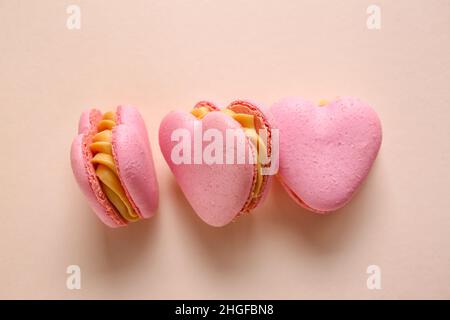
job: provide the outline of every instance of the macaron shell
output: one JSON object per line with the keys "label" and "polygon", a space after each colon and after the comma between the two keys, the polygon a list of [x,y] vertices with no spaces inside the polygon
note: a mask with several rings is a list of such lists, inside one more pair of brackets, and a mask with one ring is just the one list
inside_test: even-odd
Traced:
{"label": "macaron shell", "polygon": [[280,131],[280,164],[279,175],[285,187],[289,189],[290,194],[310,210],[318,212],[328,212],[336,210],[345,205],[351,198],[367,176],[380,148],[382,136],[380,120],[374,110],[367,104],[355,98],[339,98],[321,107],[300,98],[290,98],[282,100],[271,107],[271,111],[275,121],[275,125]]}
{"label": "macaron shell", "polygon": [[140,114],[137,109],[131,106],[118,106],[116,115],[118,123],[113,129],[112,141],[114,157],[120,180],[126,192],[128,197],[138,209],[140,215],[144,218],[149,218],[153,215],[158,206],[158,186],[150,144],[145,124]]}
{"label": "macaron shell", "polygon": [[89,131],[91,126],[91,122],[97,123],[97,122],[101,120],[102,115],[100,111],[96,109],[90,109],[83,111],[80,117],[78,124],[78,134],[86,133],[86,135]]}
{"label": "macaron shell", "polygon": [[120,219],[107,200],[94,173],[95,171],[92,165],[86,157],[85,152],[85,140],[90,128],[90,122],[91,120],[96,123],[101,117],[101,113],[97,110],[93,109],[84,112],[80,118],[79,127],[80,134],[74,139],[71,148],[71,165],[75,179],[91,207],[102,222],[112,228],[126,225],[126,223]]}
{"label": "macaron shell", "polygon": [[[254,173],[254,164],[208,164],[204,163],[200,164],[176,164],[172,161],[171,154],[174,146],[181,142],[171,140],[171,136],[174,131],[181,128],[186,130],[190,135],[191,154],[192,163],[194,159],[194,128],[202,125],[202,131],[213,129],[217,130],[225,137],[226,129],[241,129],[240,124],[222,112],[210,112],[201,120],[197,120],[191,113],[174,111],[168,114],[161,123],[159,133],[159,142],[161,150],[181,189],[194,210],[204,222],[213,226],[223,226],[229,223],[237,216],[248,200],[253,185]],[[247,139],[245,139],[245,147],[248,151],[249,145]],[[223,151],[226,155],[226,146],[224,142]],[[209,144],[203,142],[203,150]]]}
{"label": "macaron shell", "polygon": [[[248,107],[257,113],[260,113],[265,119],[264,123],[272,129],[274,129],[273,127],[274,119],[271,113],[269,108],[264,104],[263,104],[258,101],[251,99],[241,99],[233,101],[228,105],[231,106],[242,104]],[[267,181],[263,187],[261,197],[256,206],[255,209],[261,205],[267,198],[273,181],[273,177],[277,174],[278,170],[278,164],[276,164],[274,172],[270,175],[268,175],[266,181]],[[275,157],[272,157],[272,161],[278,161]],[[272,151],[274,151],[272,147],[271,145]]]}
{"label": "macaron shell", "polygon": [[221,109],[219,108],[218,108],[216,103],[212,101],[208,100],[202,100],[204,101],[200,101],[193,107],[196,108],[203,107],[207,107],[212,110],[218,111]]}

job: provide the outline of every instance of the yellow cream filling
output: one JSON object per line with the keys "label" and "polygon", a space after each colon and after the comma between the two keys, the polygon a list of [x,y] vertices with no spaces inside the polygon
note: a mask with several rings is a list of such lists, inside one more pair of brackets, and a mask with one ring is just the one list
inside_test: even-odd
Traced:
{"label": "yellow cream filling", "polygon": [[[237,113],[229,109],[220,110],[230,116],[241,124],[243,128],[245,134],[252,142],[256,148],[257,152],[256,159],[257,172],[256,181],[255,185],[252,191],[252,197],[256,198],[260,195],[262,188],[263,177],[262,172],[261,155],[266,154],[266,146],[257,132],[255,122],[255,116],[250,114],[242,113]],[[194,108],[191,112],[196,118],[201,119],[208,113],[212,111],[206,107],[197,107],[199,108]]]}
{"label": "yellow cream filling", "polygon": [[117,168],[114,161],[112,151],[112,129],[116,124],[114,112],[108,112],[103,115],[102,119],[97,125],[98,133],[94,136],[90,145],[90,149],[93,154],[92,162],[95,168],[97,176],[100,182],[101,187],[111,204],[115,207],[122,217],[131,222],[136,221],[140,218],[136,213],[127,197],[118,177]]}

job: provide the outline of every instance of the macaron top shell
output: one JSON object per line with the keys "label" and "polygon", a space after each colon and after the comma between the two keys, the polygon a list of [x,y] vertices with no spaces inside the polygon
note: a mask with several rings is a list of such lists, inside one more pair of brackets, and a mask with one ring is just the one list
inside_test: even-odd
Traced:
{"label": "macaron top shell", "polygon": [[344,97],[320,106],[300,98],[287,98],[273,105],[271,111],[275,121],[275,125],[280,131],[280,161],[279,176],[283,184],[294,199],[301,205],[310,210],[321,213],[329,212],[339,209],[347,203],[367,176],[380,147],[382,138],[380,121],[375,111],[367,104],[356,98]]}
{"label": "macaron top shell", "polygon": [[[188,201],[195,211],[203,221],[212,226],[224,226],[233,220],[239,213],[246,203],[253,185],[254,173],[254,165],[248,163],[231,165],[223,164],[208,164],[203,161],[201,164],[176,164],[172,159],[172,151],[178,142],[172,140],[172,133],[177,130],[182,129],[189,131],[189,145],[194,146],[194,130],[201,125],[202,133],[209,129],[218,130],[224,137],[227,129],[240,129],[240,125],[229,116],[221,112],[209,112],[201,121],[188,112],[175,111],[168,114],[161,123],[159,133],[159,142],[163,155]],[[249,148],[248,141],[245,139],[245,149]],[[223,155],[227,152],[225,143],[223,149]],[[194,159],[194,151],[191,149],[191,159]],[[205,150],[204,144],[201,152]]]}
{"label": "macaron top shell", "polygon": [[137,208],[139,215],[143,218],[147,218],[151,217],[158,206],[158,188],[156,174],[149,140],[145,124],[140,114],[137,109],[131,106],[119,106],[117,109],[117,119],[118,125],[114,126],[112,140],[114,158],[118,171],[120,180],[124,186],[127,194]]}

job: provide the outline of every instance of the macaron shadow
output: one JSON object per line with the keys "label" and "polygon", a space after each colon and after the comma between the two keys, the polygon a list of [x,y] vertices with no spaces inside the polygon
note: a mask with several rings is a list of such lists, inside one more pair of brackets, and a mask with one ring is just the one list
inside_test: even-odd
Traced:
{"label": "macaron shadow", "polygon": [[[380,169],[380,158],[375,163],[365,182],[361,186],[360,190],[356,192],[352,200],[344,207],[334,212],[326,214],[319,214],[313,213],[295,203],[282,186],[278,179],[274,179],[268,201],[262,208],[265,212],[260,213],[264,216],[264,220],[265,227],[278,228],[282,228],[284,232],[291,233],[293,239],[295,239],[299,242],[299,246],[307,246],[313,252],[317,253],[318,255],[331,253],[341,250],[345,250],[346,246],[357,239],[358,235],[364,224],[370,223],[372,213],[371,204],[376,199],[382,199],[382,197],[374,197],[374,194],[382,194],[383,190],[374,190],[375,183],[374,179]],[[256,210],[255,214],[259,214]]]}
{"label": "macaron shadow", "polygon": [[182,224],[180,228],[187,231],[185,237],[196,243],[195,249],[199,251],[196,257],[198,257],[213,270],[223,275],[231,275],[239,272],[248,265],[246,256],[251,253],[254,226],[254,213],[239,217],[236,220],[223,227],[214,227],[207,224],[200,219],[190,205],[173,177],[170,180],[170,185],[171,199],[174,199],[173,203],[176,207],[178,221]]}
{"label": "macaron shadow", "polygon": [[261,232],[270,233],[275,237],[277,233],[288,234],[288,238],[298,242],[298,254],[303,255],[302,249],[308,250],[308,256],[314,255],[318,257],[332,255],[346,249],[351,246],[353,241],[357,241],[365,225],[369,224],[376,218],[372,209],[374,199],[384,199],[386,191],[380,187],[383,183],[376,183],[377,175],[381,180],[382,161],[380,156],[373,166],[366,180],[348,204],[335,212],[323,215],[313,213],[296,204],[281,185],[276,177],[273,182],[267,200],[247,216],[238,218],[235,222],[220,228],[212,227],[203,222],[192,209],[174,179],[170,179],[170,187],[177,209],[178,217],[182,224],[181,228],[187,230],[189,237],[195,239],[199,252],[199,256],[215,270],[230,275],[242,271],[242,268],[250,267],[248,256],[252,254],[252,250]]}
{"label": "macaron shadow", "polygon": [[94,250],[95,254],[96,265],[101,266],[102,274],[106,274],[111,273],[114,277],[119,273],[129,274],[138,269],[142,269],[142,265],[147,265],[146,261],[153,260],[149,256],[153,255],[155,251],[152,247],[156,245],[157,234],[160,229],[160,214],[158,210],[154,212],[154,216],[148,219],[142,219],[136,222],[131,223],[127,226],[114,229],[109,228],[105,226],[99,221],[96,225],[96,230],[92,231],[97,233],[96,242],[90,243],[97,250]]}

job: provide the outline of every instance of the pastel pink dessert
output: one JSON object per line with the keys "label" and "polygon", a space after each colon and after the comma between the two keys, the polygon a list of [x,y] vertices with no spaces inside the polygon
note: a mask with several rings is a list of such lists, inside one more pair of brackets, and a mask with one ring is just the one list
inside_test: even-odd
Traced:
{"label": "pastel pink dessert", "polygon": [[158,205],[158,188],[151,150],[145,123],[136,108],[129,106],[119,106],[116,111],[103,114],[98,109],[91,109],[82,113],[79,123],[78,135],[73,141],[71,151],[71,163],[73,172],[77,182],[92,208],[103,223],[113,228],[126,225],[130,222],[145,218],[151,218]]}
{"label": "pastel pink dessert", "polygon": [[320,106],[300,98],[287,98],[273,105],[271,111],[274,118],[276,127],[280,130],[280,164],[278,176],[286,189],[295,201],[302,206],[317,213],[327,213],[338,209],[348,203],[368,174],[380,148],[382,137],[380,121],[375,111],[367,104],[355,98],[346,97],[328,103],[323,101]]}
{"label": "pastel pink dessert", "polygon": [[[259,205],[265,197],[271,180],[271,176],[263,174],[263,168],[270,166],[270,162],[259,161],[262,152],[270,159],[271,149],[271,126],[268,118],[257,105],[248,101],[238,100],[221,110],[212,103],[204,101],[197,104],[191,112],[174,111],[168,114],[162,121],[159,131],[159,142],[162,153],[186,198],[195,211],[203,221],[210,225],[218,227],[226,225],[239,216],[248,213]],[[216,161],[208,161],[205,156],[211,148],[212,137],[207,142],[200,141],[200,159],[195,160],[195,145],[209,133],[221,136],[224,143],[217,148],[213,154],[221,154],[222,162]],[[231,145],[226,142],[226,132],[240,134],[243,142],[240,146],[246,151],[244,160],[254,156],[255,161],[238,161],[238,143]],[[190,148],[179,152],[181,142]],[[184,161],[175,160],[180,155],[187,156]],[[261,140],[260,132],[265,134],[268,139]],[[227,154],[234,159],[231,163],[226,159]]]}

